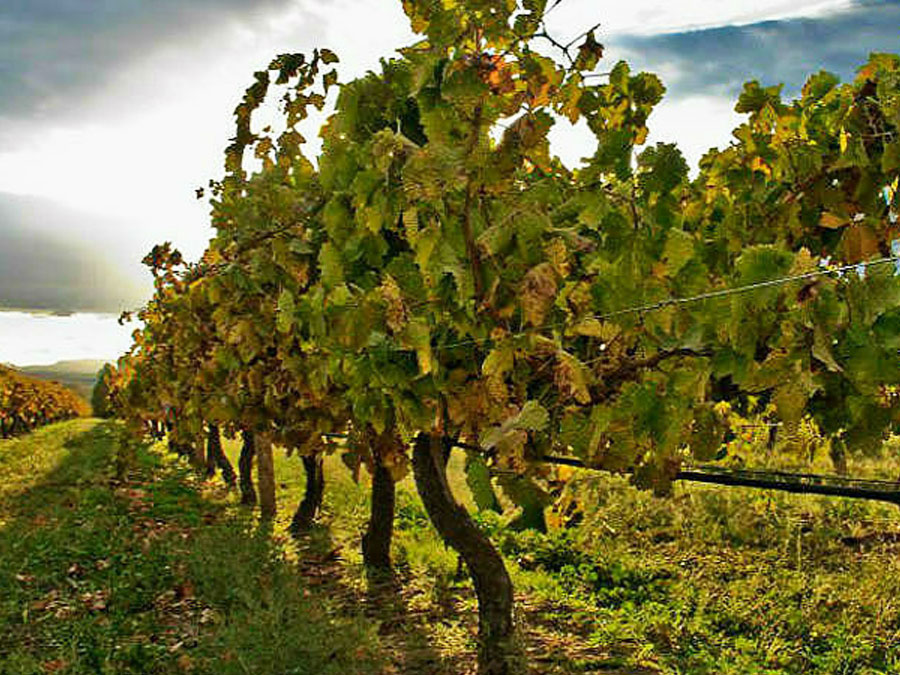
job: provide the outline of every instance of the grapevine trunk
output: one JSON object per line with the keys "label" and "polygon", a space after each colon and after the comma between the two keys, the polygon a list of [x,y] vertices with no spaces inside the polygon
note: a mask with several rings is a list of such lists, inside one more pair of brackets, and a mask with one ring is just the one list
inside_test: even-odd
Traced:
{"label": "grapevine trunk", "polygon": [[478,667],[480,675],[507,675],[513,671],[511,663],[513,634],[513,587],[503,560],[488,538],[478,529],[466,510],[455,501],[447,481],[441,436],[420,434],[415,443],[413,455],[413,467],[417,488],[431,520],[443,540],[461,555],[473,579],[479,607]]}
{"label": "grapevine trunk", "polygon": [[257,463],[257,483],[261,515],[265,519],[273,519],[276,514],[274,463],[273,450],[271,438],[268,434],[255,434],[255,447]]}
{"label": "grapevine trunk", "polygon": [[367,529],[362,540],[363,559],[366,566],[378,570],[389,571],[391,567],[390,551],[393,529],[393,524],[395,505],[395,483],[389,471],[376,456],[372,480],[371,513]]}
{"label": "grapevine trunk", "polygon": [[293,517],[290,530],[295,534],[307,531],[311,528],[315,518],[321,506],[324,492],[324,478],[323,461],[321,457],[303,456],[302,460],[306,474],[305,494]]}
{"label": "grapevine trunk", "polygon": [[255,444],[254,433],[247,431],[242,431],[242,437],[243,443],[238,463],[239,473],[239,483],[241,494],[241,503],[245,505],[255,505],[257,501],[257,497],[253,482],[252,475],[253,459],[255,455]]}
{"label": "grapevine trunk", "polygon": [[209,425],[207,448],[207,473],[210,477],[214,475],[216,468],[221,469],[223,480],[230,486],[234,486],[236,481],[236,476],[233,467],[224,452],[222,447],[220,430],[218,426],[214,425]]}

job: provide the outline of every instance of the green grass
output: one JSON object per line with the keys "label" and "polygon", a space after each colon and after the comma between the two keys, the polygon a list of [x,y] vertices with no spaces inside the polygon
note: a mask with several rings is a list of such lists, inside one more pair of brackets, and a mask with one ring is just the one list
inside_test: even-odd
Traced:
{"label": "green grass", "polygon": [[[535,673],[611,672],[718,673],[793,673],[852,674],[900,673],[900,513],[894,505],[679,483],[672,499],[659,499],[630,487],[625,479],[586,472],[576,475],[559,504],[574,496],[581,509],[579,524],[545,533],[513,532],[506,526],[515,514],[477,516],[506,556],[517,590],[521,641]],[[470,582],[457,578],[457,557],[438,540],[415,493],[410,477],[400,483],[394,552],[400,569],[402,610],[425,618],[401,620],[390,611],[372,613],[374,619],[392,627],[398,620],[405,631],[414,624],[420,643],[432,645],[447,673],[471,662],[475,613]],[[363,471],[362,485],[355,485],[337,457],[326,460],[327,492],[323,528],[310,541],[327,532],[327,546],[339,546],[344,560],[342,583],[360,595],[366,588],[357,548],[367,513],[368,489]],[[288,487],[280,526],[284,528],[301,493],[302,475],[297,459],[281,457],[277,469]],[[897,474],[892,454],[879,462],[871,459],[851,471],[884,477]],[[454,493],[472,508],[462,472],[462,458],[454,454],[449,471]],[[392,629],[379,631],[394,641],[399,637]]]}
{"label": "green grass", "polygon": [[681,486],[672,500],[660,500],[629,487],[623,479],[584,474],[566,489],[590,505],[578,527],[543,534],[511,534],[493,521],[489,526],[507,557],[517,561],[517,588],[576,609],[570,622],[587,641],[621,654],[622,664],[649,666],[668,673],[847,673],[900,673],[900,547],[897,543],[900,523],[896,507],[875,503],[703,486]]}
{"label": "green grass", "polygon": [[54,673],[341,673],[377,671],[377,637],[360,617],[333,612],[329,598],[312,593],[271,534],[221,500],[207,498],[184,466],[168,461],[159,452],[140,451],[136,470],[127,483],[113,482],[113,455],[119,432],[115,425],[80,420],[46,428],[25,438],[0,445],[0,673]]}
{"label": "green grass", "polygon": [[[0,443],[0,673],[429,673],[444,675],[472,672],[477,619],[471,584],[459,573],[456,556],[436,538],[409,477],[399,485],[394,551],[396,580],[368,579],[358,546],[368,513],[368,480],[364,470],[358,485],[337,456],[326,458],[326,502],[317,527],[297,543],[287,536],[287,525],[304,489],[300,460],[277,453],[279,517],[272,527],[263,527],[218,480],[200,481],[160,446],[140,449],[136,468],[126,483],[114,482],[114,456],[120,432],[117,424],[80,420],[49,427],[22,439]],[[565,488],[549,533],[513,532],[507,525],[516,514],[476,516],[506,556],[517,591],[517,617],[522,651],[531,673],[844,674],[900,673],[900,514],[893,505],[680,484],[671,500],[661,500],[629,487],[624,479],[583,472]],[[462,472],[462,457],[452,456],[450,479],[458,498],[472,508]],[[896,475],[895,460],[866,461],[868,474]],[[239,445],[229,440],[225,450],[235,460]]]}

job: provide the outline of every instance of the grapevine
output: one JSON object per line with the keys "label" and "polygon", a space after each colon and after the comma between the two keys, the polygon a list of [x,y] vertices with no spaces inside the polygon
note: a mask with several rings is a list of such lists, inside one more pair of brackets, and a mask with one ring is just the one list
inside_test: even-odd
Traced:
{"label": "grapevine", "polygon": [[39,427],[56,422],[89,415],[90,409],[86,402],[74,393],[58,383],[39,380],[24,375],[11,368],[0,366],[0,438],[8,438],[30,432]]}
{"label": "grapevine", "polygon": [[[131,353],[120,362],[117,401],[138,430],[149,420],[169,421],[176,441],[197,448],[205,425],[255,438],[263,513],[275,515],[272,442],[304,457],[311,501],[321,498],[320,457],[333,449],[328,434],[349,434],[347,464],[368,467],[374,478],[372,518],[362,544],[368,563],[388,567],[394,483],[411,469],[423,502],[441,537],[459,552],[473,578],[479,602],[479,665],[482,673],[510,673],[513,652],[512,585],[501,557],[449,491],[445,469],[450,445],[467,445],[469,482],[479,504],[497,504],[489,471],[503,471],[496,483],[539,528],[551,469],[541,459],[562,449],[590,467],[630,473],[637,483],[665,493],[685,460],[715,457],[729,429],[725,402],[738,408],[752,395],[793,434],[806,419],[863,451],[900,421],[898,399],[884,394],[900,383],[897,330],[900,285],[888,266],[810,278],[808,271],[893,255],[900,166],[900,59],[875,54],[849,85],[825,73],[811,77],[798,101],[783,102],[777,88],[746,84],[736,109],[749,115],[730,147],[707,154],[694,181],[677,147],[664,143],[645,149],[649,116],[666,91],[657,77],[616,63],[605,78],[593,77],[604,51],[592,31],[557,61],[536,46],[560,47],[542,28],[542,0],[458,3],[404,0],[404,8],[421,40],[362,78],[338,86],[333,52],[281,55],[256,76],[238,108],[222,181],[211,183],[214,238],[200,263],[190,266],[166,245],[147,258],[158,284]],[[581,166],[570,170],[551,154],[547,133],[562,118],[586,122],[597,144]],[[336,108],[322,129],[323,147],[315,162],[305,156],[297,126],[339,86]],[[281,86],[284,130],[255,129],[253,114]],[[719,291],[756,284],[755,292],[730,295]],[[787,275],[802,277],[794,284],[763,283]],[[700,302],[674,303],[672,298],[700,295]],[[248,153],[259,170],[244,169]]]}

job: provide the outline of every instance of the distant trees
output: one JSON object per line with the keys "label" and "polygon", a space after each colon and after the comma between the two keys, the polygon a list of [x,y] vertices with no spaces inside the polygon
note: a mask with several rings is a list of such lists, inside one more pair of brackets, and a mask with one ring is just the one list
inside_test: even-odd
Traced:
{"label": "distant trees", "polygon": [[91,405],[94,417],[107,418],[114,416],[114,412],[112,406],[109,396],[111,383],[115,373],[115,367],[107,362],[98,372],[96,381],[92,392],[91,401]]}

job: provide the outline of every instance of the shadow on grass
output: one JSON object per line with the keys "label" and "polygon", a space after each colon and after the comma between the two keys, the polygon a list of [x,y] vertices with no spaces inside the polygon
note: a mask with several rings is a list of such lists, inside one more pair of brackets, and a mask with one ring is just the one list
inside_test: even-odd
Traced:
{"label": "shadow on grass", "polygon": [[232,514],[223,504],[204,499],[190,470],[146,447],[138,448],[135,465],[126,482],[114,481],[114,458],[121,431],[117,423],[81,423],[56,426],[12,443],[25,443],[0,453],[0,467],[8,488],[0,495],[0,673],[272,673],[325,674],[382,672],[379,640],[372,622],[337,605],[324,593],[309,584],[285,558],[272,534],[246,515]]}
{"label": "shadow on grass", "polygon": [[[358,576],[348,572],[347,563],[342,557],[342,544],[336,540],[330,527],[317,523],[310,530],[292,538],[299,572],[309,585],[347,609],[357,612],[375,627],[380,641],[384,646],[390,663],[383,672],[392,673],[411,673],[426,675],[459,675],[464,672],[459,662],[472,660],[472,655],[464,652],[451,657],[440,654],[431,643],[431,637],[423,624],[423,612],[410,607],[405,590],[403,575],[365,567]],[[433,610],[428,610],[429,618],[439,622],[442,617]]]}

